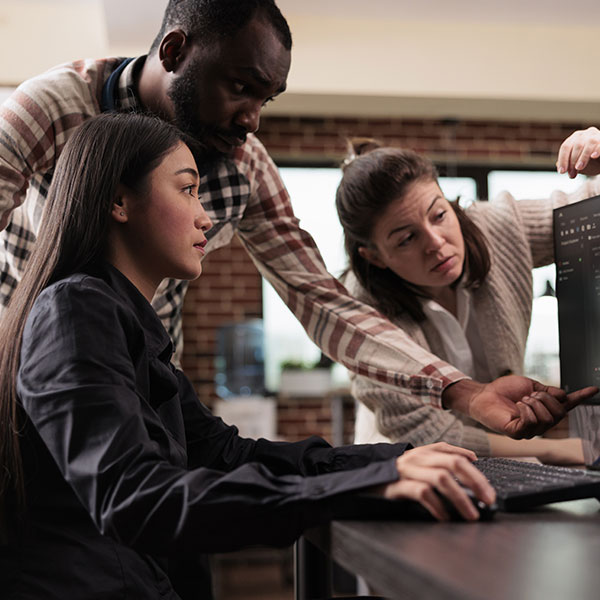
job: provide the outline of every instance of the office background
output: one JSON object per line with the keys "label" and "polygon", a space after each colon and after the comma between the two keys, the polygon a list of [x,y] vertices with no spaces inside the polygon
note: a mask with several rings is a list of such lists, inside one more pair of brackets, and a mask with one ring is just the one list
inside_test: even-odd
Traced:
{"label": "office background", "polygon": [[[287,92],[266,108],[258,135],[280,167],[313,168],[301,176],[310,195],[322,192],[322,204],[306,209],[337,228],[332,209],[336,167],[344,156],[346,136],[374,136],[387,143],[407,146],[433,157],[446,177],[466,182],[468,195],[487,199],[498,172],[552,172],[559,144],[572,130],[600,122],[600,78],[595,75],[595,48],[600,35],[600,4],[590,0],[521,2],[513,0],[498,3],[434,0],[416,3],[393,0],[281,0],[278,4],[290,23],[295,43]],[[2,0],[0,7],[0,97],[23,80],[61,62],[84,57],[145,54],[158,28],[166,0]],[[216,338],[219,326],[264,317],[269,326],[270,294],[244,250],[237,243],[207,256],[203,278],[191,284],[184,310],[185,349],[183,365],[203,400],[217,400],[214,381]],[[277,432],[291,440],[318,432],[331,439],[331,410],[328,400],[279,398]],[[279,359],[270,355],[268,338],[266,344],[269,387],[276,391]],[[534,184],[530,195],[543,195],[555,179]],[[303,212],[299,191],[291,198],[299,215]],[[519,183],[508,178],[506,187],[518,196]],[[573,184],[565,176],[555,185],[566,189]],[[311,176],[329,176],[327,184]],[[331,270],[339,271],[339,260]]]}
{"label": "office background", "polygon": [[[491,197],[500,186],[530,196],[547,194],[548,186],[568,188],[573,182],[551,176],[559,144],[573,129],[600,124],[600,77],[596,74],[597,44],[600,37],[600,3],[595,0],[506,0],[497,3],[472,0],[278,0],[278,4],[291,25],[294,43],[288,91],[265,109],[258,135],[280,167],[295,169],[284,173],[296,211],[323,247],[332,240],[320,240],[319,223],[330,233],[338,227],[332,207],[338,165],[344,156],[346,136],[374,136],[387,143],[409,146],[432,157],[466,200]],[[0,0],[0,100],[17,84],[59,63],[85,57],[131,56],[145,53],[157,32],[166,0]],[[235,243],[206,257],[203,276],[189,288],[184,309],[185,352],[182,363],[202,399],[212,404],[217,398],[214,381],[217,334],[222,325],[264,318],[265,328],[292,329],[296,321],[288,314],[284,326],[277,319],[288,310],[276,304],[241,245]],[[219,598],[291,598],[291,553],[255,553],[215,558]],[[300,397],[278,394],[277,434],[291,440],[318,433],[331,440],[349,441],[352,433],[352,402],[332,403],[330,397]],[[266,346],[270,386],[276,388],[278,359],[268,346],[301,347],[295,342],[274,343],[268,334]],[[537,289],[543,331],[549,330],[543,318],[553,318],[553,300]],[[339,241],[335,241],[324,257],[333,272],[340,269]],[[306,205],[304,195],[314,202]]]}

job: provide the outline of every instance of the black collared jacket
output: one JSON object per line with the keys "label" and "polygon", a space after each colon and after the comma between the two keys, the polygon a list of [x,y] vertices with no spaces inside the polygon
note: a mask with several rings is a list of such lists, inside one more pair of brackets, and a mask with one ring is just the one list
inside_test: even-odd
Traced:
{"label": "black collared jacket", "polygon": [[24,415],[22,446],[27,484],[27,511],[24,529],[0,550],[0,577],[6,597],[24,599],[131,599],[178,598],[168,575],[168,559],[189,553],[229,551],[250,545],[290,545],[304,529],[347,513],[353,491],[397,480],[394,458],[407,448],[402,444],[332,448],[319,437],[296,443],[244,439],[201,404],[187,378],[170,364],[172,344],[149,303],[121,273],[107,264],[52,284],[40,295],[28,319],[24,335],[17,388]]}

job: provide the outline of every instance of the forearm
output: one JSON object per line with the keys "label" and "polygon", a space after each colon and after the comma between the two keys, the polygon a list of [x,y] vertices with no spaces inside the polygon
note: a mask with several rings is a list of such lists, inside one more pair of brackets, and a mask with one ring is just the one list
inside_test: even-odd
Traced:
{"label": "forearm", "polygon": [[292,475],[278,477],[258,463],[247,464],[227,474],[201,469],[191,472],[182,471],[171,479],[161,477],[155,469],[151,475],[138,472],[145,479],[133,497],[127,491],[122,498],[118,487],[114,488],[104,505],[105,509],[98,524],[102,531],[129,545],[142,548],[146,551],[198,551],[209,552],[230,551],[251,545],[261,544],[278,546],[289,545],[307,528],[326,522],[337,515],[337,501],[345,515],[348,494],[365,491],[376,486],[396,481],[398,477],[395,459],[388,459],[356,470],[311,477]]}
{"label": "forearm", "polygon": [[501,457],[534,457],[545,463],[551,464],[576,465],[584,463],[582,444],[579,438],[563,438],[559,439],[538,437],[527,440],[516,440],[497,434],[488,433],[491,455]]}
{"label": "forearm", "polygon": [[253,459],[267,465],[278,465],[283,457],[290,455],[295,458],[295,471],[307,476],[311,476],[342,471],[349,471],[362,468],[372,463],[377,462],[402,455],[411,446],[405,442],[386,444],[367,444],[332,447],[320,438],[313,436],[307,440],[291,444],[271,442],[260,440],[257,444]]}
{"label": "forearm", "polygon": [[180,397],[186,431],[189,467],[205,466],[225,472],[231,471],[248,462],[260,463],[278,476],[291,474],[309,476],[361,468],[372,463],[399,456],[408,448],[406,443],[333,447],[322,438],[315,436],[296,442],[276,442],[263,439],[254,440],[238,436],[237,428],[225,424],[220,418],[214,416],[198,399],[190,382],[182,372],[177,370]]}

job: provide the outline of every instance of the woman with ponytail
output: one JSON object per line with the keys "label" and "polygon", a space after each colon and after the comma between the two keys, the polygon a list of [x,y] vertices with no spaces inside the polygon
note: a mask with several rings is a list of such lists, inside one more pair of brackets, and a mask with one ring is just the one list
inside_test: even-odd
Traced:
{"label": "woman with ponytail", "polygon": [[556,191],[549,200],[517,202],[506,192],[492,202],[477,202],[463,210],[457,203],[446,200],[439,186],[437,169],[428,158],[406,149],[382,147],[374,140],[362,139],[352,141],[336,197],[337,211],[343,228],[349,264],[344,283],[362,301],[370,304],[409,334],[406,350],[413,360],[398,369],[409,383],[403,393],[352,374],[352,391],[358,402],[355,442],[360,443],[403,439],[417,446],[442,440],[474,451],[481,456],[536,456],[543,461],[563,464],[584,462],[580,440],[516,440],[484,430],[473,411],[441,410],[421,402],[418,378],[430,364],[464,379],[443,389],[442,400],[451,395],[469,405],[471,399],[486,394],[493,402],[515,402],[519,411],[531,411],[541,421],[557,418],[575,398],[588,397],[598,391],[592,387],[571,395],[522,376],[524,355],[532,308],[532,268],[553,262],[552,208],[597,194],[598,182],[590,180],[573,196]]}

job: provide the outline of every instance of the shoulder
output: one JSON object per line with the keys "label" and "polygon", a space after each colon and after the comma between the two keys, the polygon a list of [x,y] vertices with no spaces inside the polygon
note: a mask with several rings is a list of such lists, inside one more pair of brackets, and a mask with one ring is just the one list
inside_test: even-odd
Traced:
{"label": "shoulder", "polygon": [[117,57],[97,60],[87,59],[59,65],[26,81],[19,86],[11,98],[19,104],[25,104],[34,110],[44,110],[49,116],[70,115],[76,116],[77,113],[91,114],[99,111],[101,91],[105,80],[119,62]]}
{"label": "shoulder", "polygon": [[83,274],[76,274],[50,285],[37,298],[27,319],[23,333],[21,351],[21,368],[22,380],[53,381],[59,374],[74,373],[96,373],[106,379],[108,372],[123,373],[130,377],[131,364],[147,354],[146,333],[133,307],[103,279]]}
{"label": "shoulder", "polygon": [[83,335],[84,331],[89,332],[90,339],[99,334],[103,334],[107,331],[114,332],[118,323],[134,322],[135,317],[116,291],[102,279],[88,274],[78,273],[54,283],[43,290],[36,300],[27,320],[26,335],[36,329],[38,335],[46,336],[51,335],[53,330],[71,330],[72,335]]}
{"label": "shoulder", "polygon": [[27,177],[34,173],[43,173],[52,168],[66,141],[71,135],[86,119],[99,113],[101,93],[105,79],[120,59],[104,59],[98,61],[84,60],[58,66],[21,84],[5,101],[0,107],[0,151],[18,173],[18,177]]}
{"label": "shoulder", "polygon": [[63,301],[71,297],[105,295],[116,297],[116,293],[112,289],[102,278],[85,273],[75,273],[50,285],[43,290],[38,298],[42,303],[46,301]]}
{"label": "shoulder", "polygon": [[[492,200],[476,202],[469,206],[465,211],[467,215],[486,237],[488,243],[492,243],[507,234],[513,237],[524,235],[525,226],[522,208],[517,200],[508,192],[503,192]],[[540,203],[539,207],[541,211],[548,212],[548,205]]]}
{"label": "shoulder", "polygon": [[44,85],[50,85],[54,82],[59,83],[70,83],[75,86],[93,86],[104,81],[122,60],[121,58],[113,57],[101,59],[84,59],[58,65],[26,81],[20,87],[22,89],[31,89],[40,88]]}
{"label": "shoulder", "polygon": [[133,379],[132,365],[145,354],[145,334],[131,306],[103,279],[87,274],[74,274],[49,286],[38,296],[27,319],[23,333],[20,358],[19,383],[21,392],[30,395],[32,390],[57,390],[80,386],[86,381],[107,385]]}
{"label": "shoulder", "polygon": [[510,193],[503,192],[492,200],[488,201],[477,201],[468,206],[465,211],[469,218],[478,225],[484,225],[492,219],[492,223],[513,218],[518,214],[518,203]]}

